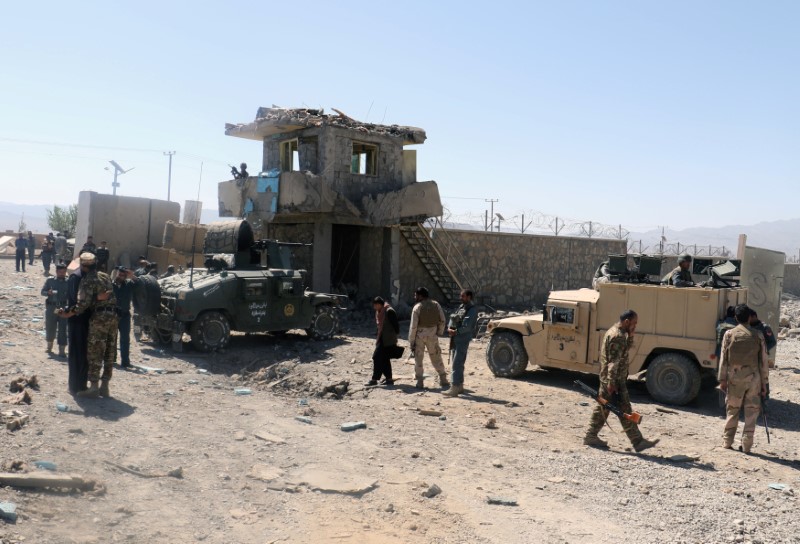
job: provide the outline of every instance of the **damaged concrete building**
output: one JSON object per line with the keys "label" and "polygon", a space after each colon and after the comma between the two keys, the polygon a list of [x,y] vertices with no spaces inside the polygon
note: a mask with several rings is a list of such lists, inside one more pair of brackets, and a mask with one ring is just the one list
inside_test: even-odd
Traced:
{"label": "damaged concrete building", "polygon": [[219,216],[246,218],[262,236],[292,242],[311,243],[311,250],[296,252],[300,266],[309,269],[310,285],[314,290],[343,292],[363,298],[379,295],[408,298],[413,287],[401,285],[401,238],[410,236],[401,233],[401,224],[416,230],[425,219],[442,216],[442,205],[437,184],[433,181],[416,181],[416,151],[405,147],[424,143],[426,136],[424,129],[406,126],[369,124],[357,121],[340,112],[329,114],[313,109],[286,109],[258,108],[255,121],[245,124],[226,124],[225,135],[257,140],[263,143],[263,160],[259,175],[219,183]]}

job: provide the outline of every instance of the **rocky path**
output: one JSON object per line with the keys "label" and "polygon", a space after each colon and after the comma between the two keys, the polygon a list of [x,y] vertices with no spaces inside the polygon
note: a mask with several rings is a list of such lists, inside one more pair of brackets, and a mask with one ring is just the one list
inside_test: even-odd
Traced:
{"label": "rocky path", "polygon": [[[1,432],[0,459],[6,470],[16,461],[33,470],[35,461],[53,461],[57,474],[75,474],[98,482],[93,491],[40,491],[0,487],[0,501],[16,504],[17,523],[0,522],[0,542],[72,543],[109,542],[154,543],[210,542],[222,543],[335,542],[341,543],[718,542],[800,542],[796,488],[800,487],[800,341],[788,338],[779,344],[778,367],[772,375],[771,445],[759,425],[752,457],[718,448],[723,420],[715,390],[705,390],[698,403],[678,409],[651,402],[642,383],[630,382],[635,408],[644,415],[643,429],[647,437],[662,439],[658,447],[640,455],[631,452],[616,420],[602,433],[611,443],[611,451],[590,450],[579,443],[593,406],[571,386],[576,377],[596,386],[595,378],[570,372],[531,370],[520,380],[496,380],[486,368],[483,343],[474,342],[467,364],[467,397],[447,400],[434,390],[413,390],[413,364],[396,361],[397,387],[364,389],[370,373],[371,331],[368,323],[356,323],[345,336],[324,343],[308,342],[302,332],[284,337],[236,335],[228,352],[205,357],[189,350],[176,356],[146,344],[134,345],[134,361],[151,369],[145,373],[117,372],[112,383],[113,400],[77,401],[66,393],[66,365],[44,354],[40,274],[14,274],[12,262],[0,259],[0,401],[6,396],[5,385],[17,377],[36,375],[40,383],[29,405],[0,404],[1,411],[19,410],[30,417],[21,430]],[[362,421],[367,428],[343,433],[341,424]],[[489,504],[489,497],[512,501],[513,506]],[[441,416],[420,415],[420,409],[441,412]],[[67,404],[69,412],[58,411],[56,402]],[[236,388],[249,388],[250,394],[236,395]],[[435,484],[441,493],[426,498]],[[486,428],[493,417],[497,428]]]}

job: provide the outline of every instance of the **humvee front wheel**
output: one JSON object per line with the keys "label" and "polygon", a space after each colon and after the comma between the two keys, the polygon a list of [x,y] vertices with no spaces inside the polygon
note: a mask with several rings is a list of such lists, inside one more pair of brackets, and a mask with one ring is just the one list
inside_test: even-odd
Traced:
{"label": "humvee front wheel", "polygon": [[312,319],[311,326],[306,331],[309,336],[316,340],[325,340],[333,337],[337,330],[338,326],[338,318],[334,309],[331,305],[323,304],[316,307],[315,313]]}
{"label": "humvee front wheel", "polygon": [[488,366],[495,376],[502,377],[517,377],[522,375],[527,367],[529,359],[523,343],[522,338],[518,333],[510,331],[503,331],[492,334],[491,338],[488,345],[486,355]]}
{"label": "humvee front wheel", "polygon": [[225,348],[228,344],[230,340],[230,325],[228,320],[222,313],[215,311],[209,311],[202,314],[192,323],[190,331],[191,339],[193,346],[200,351],[209,352],[216,350]]}
{"label": "humvee front wheel", "polygon": [[700,390],[702,380],[698,366],[686,356],[679,353],[663,353],[655,358],[648,367],[645,378],[648,391],[655,400],[669,404],[678,405],[684,405],[696,398]]}

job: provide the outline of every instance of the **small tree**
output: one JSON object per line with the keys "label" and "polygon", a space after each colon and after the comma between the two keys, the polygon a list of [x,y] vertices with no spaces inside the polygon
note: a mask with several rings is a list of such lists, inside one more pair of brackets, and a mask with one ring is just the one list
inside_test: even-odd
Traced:
{"label": "small tree", "polygon": [[73,204],[66,207],[61,207],[55,204],[52,209],[47,209],[47,220],[48,224],[54,231],[66,233],[67,236],[74,234],[76,229],[77,221],[78,208],[77,204]]}
{"label": "small tree", "polygon": [[27,225],[24,219],[24,213],[23,213],[19,222],[18,227],[18,233],[22,233],[26,232]]}

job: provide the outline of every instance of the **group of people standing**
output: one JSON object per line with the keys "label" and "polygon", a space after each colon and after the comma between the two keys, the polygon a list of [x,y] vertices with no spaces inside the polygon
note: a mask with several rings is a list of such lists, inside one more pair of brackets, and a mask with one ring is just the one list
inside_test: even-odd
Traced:
{"label": "group of people standing", "polygon": [[86,398],[111,397],[109,385],[117,357],[117,340],[118,336],[122,368],[131,368],[130,353],[131,305],[135,278],[126,267],[116,267],[110,274],[106,274],[109,258],[109,251],[104,241],[98,248],[89,236],[79,258],[79,268],[67,277],[67,264],[60,259],[56,263],[56,276],[47,278],[41,292],[45,298],[45,331],[48,354],[53,354],[54,342],[58,344],[58,358],[68,358],[69,370],[68,388],[71,393]]}
{"label": "group of people standing", "polygon": [[[415,290],[415,305],[412,310],[408,341],[415,360],[416,389],[424,389],[423,361],[426,349],[439,379],[439,384],[442,389],[449,388],[442,394],[452,397],[458,396],[464,392],[464,368],[470,341],[474,337],[477,326],[477,308],[473,301],[474,295],[471,290],[466,289],[460,292],[461,305],[450,317],[447,327],[447,334],[450,339],[450,353],[452,360],[452,368],[451,381],[448,380],[447,371],[443,361],[439,338],[445,331],[445,315],[439,303],[430,299],[428,290],[424,287],[420,287]],[[392,372],[391,359],[402,356],[402,349],[397,344],[400,331],[399,322],[394,308],[381,297],[374,297],[373,302],[377,332],[376,346],[373,355],[373,375],[367,386],[377,386],[382,376],[381,385],[393,385],[394,381]]]}

